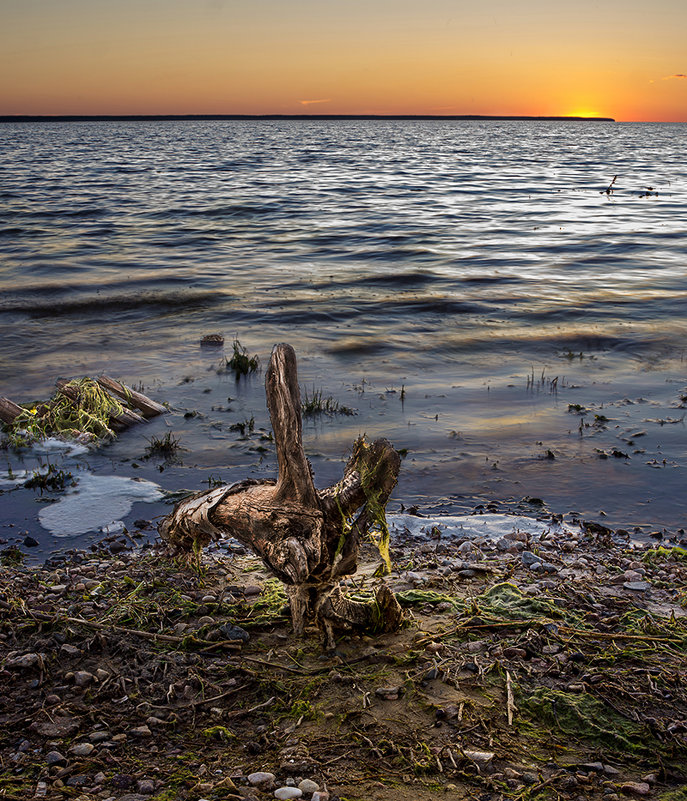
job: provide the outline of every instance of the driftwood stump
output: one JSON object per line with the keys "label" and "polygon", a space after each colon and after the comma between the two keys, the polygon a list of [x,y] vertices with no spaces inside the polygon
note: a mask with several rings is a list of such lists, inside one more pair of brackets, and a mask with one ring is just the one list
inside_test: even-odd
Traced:
{"label": "driftwood stump", "polygon": [[311,467],[303,451],[301,409],[295,352],[290,345],[275,345],[266,375],[266,393],[277,452],[278,481],[249,480],[203,492],[182,500],[157,528],[163,540],[182,552],[192,552],[215,538],[234,537],[257,553],[271,572],[287,585],[294,631],[302,635],[308,620],[314,618],[322,632],[327,650],[335,647],[334,630],[343,628],[381,632],[396,631],[403,615],[393,592],[381,582],[374,601],[363,603],[346,598],[338,585],[341,577],[356,572],[359,543],[363,537],[375,536],[389,572],[388,537],[384,509],[397,480],[401,458],[388,441],[381,438],[370,444],[361,438],[356,441],[341,482],[322,490],[315,490]]}

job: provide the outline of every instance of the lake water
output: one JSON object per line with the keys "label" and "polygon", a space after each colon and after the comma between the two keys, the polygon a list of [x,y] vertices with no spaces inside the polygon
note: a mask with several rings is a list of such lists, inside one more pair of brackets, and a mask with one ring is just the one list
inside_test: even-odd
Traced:
{"label": "lake water", "polygon": [[[321,390],[358,413],[305,421],[303,438],[320,486],[338,479],[347,448],[359,433],[385,437],[407,452],[391,509],[416,504],[430,512],[459,513],[494,500],[503,508],[537,511],[525,498],[541,498],[551,510],[637,531],[678,530],[687,523],[685,401],[687,397],[687,172],[684,125],[536,122],[349,121],[107,122],[0,125],[0,393],[22,403],[51,395],[56,377],[107,373],[172,404],[173,413],[121,436],[116,443],[83,456],[0,453],[12,471],[29,470],[48,458],[90,475],[143,478],[167,490],[200,489],[212,480],[271,475],[275,469],[261,374],[237,382],[223,367],[221,352],[199,348],[203,334],[222,333],[229,347],[235,336],[266,365],[273,343],[289,341],[298,353],[302,388]],[[47,549],[64,546],[39,521],[39,511],[56,499],[5,483],[0,498],[0,536],[10,540],[28,530]],[[185,449],[173,465],[142,459],[149,438],[171,431]],[[135,501],[124,522],[165,512],[163,503]],[[253,417],[256,427],[242,436],[233,426]]]}

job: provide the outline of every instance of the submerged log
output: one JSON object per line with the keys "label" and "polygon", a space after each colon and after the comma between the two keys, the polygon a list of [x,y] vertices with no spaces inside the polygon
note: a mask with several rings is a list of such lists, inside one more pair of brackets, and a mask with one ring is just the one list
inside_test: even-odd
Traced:
{"label": "submerged log", "polygon": [[[110,425],[115,431],[121,431],[125,430],[134,424],[146,422],[145,418],[128,408],[123,408],[120,413],[109,415]],[[77,406],[81,403],[78,389],[69,381],[65,379],[59,379],[56,383],[57,389]]]}
{"label": "submerged log", "polygon": [[6,397],[0,397],[0,421],[1,421],[7,424],[12,424],[16,418],[25,410]]}
{"label": "submerged log", "polygon": [[381,438],[370,444],[361,438],[356,441],[341,482],[319,491],[314,486],[311,467],[303,451],[301,409],[295,352],[288,344],[275,345],[266,377],[266,395],[275,441],[278,465],[277,482],[249,480],[196,494],[180,502],[158,527],[161,538],[181,552],[192,552],[214,539],[232,536],[255,551],[274,575],[287,585],[294,631],[302,635],[308,619],[314,619],[320,627],[327,649],[335,647],[334,629],[347,628],[377,632],[397,630],[403,615],[394,595],[383,582],[377,590],[375,602],[363,603],[344,597],[338,583],[341,577],[356,572],[358,549],[362,537],[376,537],[388,571],[389,565],[385,505],[397,481],[401,458],[388,441]]}
{"label": "submerged log", "polygon": [[111,394],[116,396],[123,400],[140,411],[143,417],[147,419],[168,412],[167,408],[163,405],[151,399],[147,396],[131,388],[126,385],[107,376],[104,375],[97,378],[97,382],[100,386]]}

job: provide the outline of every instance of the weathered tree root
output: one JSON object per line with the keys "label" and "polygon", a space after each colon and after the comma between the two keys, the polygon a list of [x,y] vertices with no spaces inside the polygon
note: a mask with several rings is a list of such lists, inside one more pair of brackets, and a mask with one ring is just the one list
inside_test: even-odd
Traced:
{"label": "weathered tree root", "polygon": [[274,433],[279,471],[276,482],[248,480],[193,495],[177,504],[175,510],[158,525],[160,536],[178,551],[191,553],[216,538],[233,537],[254,550],[273,573],[288,586],[294,632],[302,634],[308,619],[313,617],[320,627],[328,650],[335,646],[334,631],[341,628],[379,632],[396,631],[403,615],[395,597],[386,585],[380,584],[374,602],[362,603],[344,597],[338,584],[340,577],[356,572],[359,545],[362,538],[374,538],[382,555],[386,572],[390,569],[385,507],[397,480],[401,458],[388,441],[381,438],[370,444],[361,438],[356,441],[341,482],[318,492],[314,486],[311,467],[303,451],[301,411],[295,353],[289,345],[275,345],[266,377],[266,396]]}

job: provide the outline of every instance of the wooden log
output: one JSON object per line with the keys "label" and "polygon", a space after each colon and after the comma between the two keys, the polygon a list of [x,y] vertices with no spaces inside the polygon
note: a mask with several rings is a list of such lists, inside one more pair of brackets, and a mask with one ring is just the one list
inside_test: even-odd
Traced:
{"label": "wooden log", "polygon": [[25,410],[19,406],[9,399],[5,397],[0,397],[0,420],[7,424],[12,424],[17,416],[18,416]]}
{"label": "wooden log", "polygon": [[[135,424],[146,422],[142,416],[131,410],[124,408],[121,413],[110,415],[110,423],[113,429],[117,431],[123,431]],[[77,405],[79,405],[79,392],[75,387],[71,386],[69,381],[65,379],[60,379],[55,383],[60,392]]]}
{"label": "wooden log", "polygon": [[131,388],[126,385],[111,378],[103,375],[97,378],[98,384],[112,394],[122,399],[139,410],[144,418],[149,418],[163,414],[168,412],[168,409],[163,405],[151,399],[147,396]]}
{"label": "wooden log", "polygon": [[295,353],[289,345],[275,345],[266,377],[267,404],[272,422],[278,463],[278,481],[249,480],[197,494],[181,501],[157,527],[161,537],[179,551],[191,553],[214,538],[233,537],[253,549],[272,573],[287,585],[295,633],[302,634],[309,618],[320,626],[327,649],[335,647],[334,630],[344,627],[378,632],[397,630],[401,620],[401,609],[393,593],[383,584],[377,589],[375,601],[365,604],[348,599],[339,588],[340,577],[356,572],[359,543],[375,526],[381,529],[379,537],[388,539],[384,509],[400,470],[400,457],[387,440],[380,439],[369,445],[362,437],[355,444],[341,482],[320,492],[315,489],[311,467],[303,450],[301,412]]}

